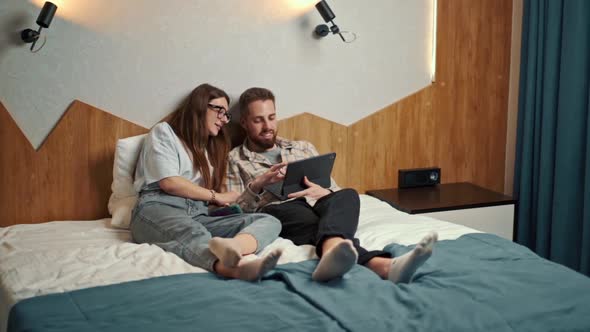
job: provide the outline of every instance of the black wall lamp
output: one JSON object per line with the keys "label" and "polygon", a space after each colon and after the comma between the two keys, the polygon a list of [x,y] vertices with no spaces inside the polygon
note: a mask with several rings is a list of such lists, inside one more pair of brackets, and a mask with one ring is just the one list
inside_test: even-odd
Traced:
{"label": "black wall lamp", "polygon": [[326,1],[322,0],[315,5],[316,8],[326,23],[331,23],[330,27],[326,24],[317,25],[314,31],[317,37],[326,37],[330,32],[333,34],[338,34],[344,43],[345,42],[350,43],[356,39],[356,35],[353,34],[354,38],[348,42],[343,35],[344,32],[339,30],[339,28],[333,21],[336,17]]}
{"label": "black wall lamp", "polygon": [[45,3],[36,21],[39,26],[37,31],[30,29],[25,29],[21,31],[21,39],[26,43],[32,43],[30,50],[33,52],[37,52],[45,45],[45,40],[39,49],[34,51],[34,47],[40,36],[42,28],[49,28],[52,20],[58,7],[54,4],[50,2],[45,2]]}

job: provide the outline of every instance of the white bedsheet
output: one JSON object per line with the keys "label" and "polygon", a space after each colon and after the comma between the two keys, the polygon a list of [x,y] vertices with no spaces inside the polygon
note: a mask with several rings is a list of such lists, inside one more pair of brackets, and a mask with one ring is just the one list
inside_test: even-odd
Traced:
{"label": "white bedsheet", "polygon": [[[35,296],[167,275],[207,271],[188,264],[173,254],[165,252],[157,246],[131,243],[129,231],[109,227],[110,218],[92,221],[62,221],[31,225],[17,225],[0,229],[0,330],[4,332],[10,308],[17,302],[23,299]],[[437,231],[441,240],[454,239],[464,234],[478,231],[462,226],[430,218],[406,214],[371,196],[361,195],[361,215],[357,236],[367,250],[377,250],[393,242],[407,245],[416,243],[429,231],[433,230]],[[261,254],[279,246],[285,250],[278,264],[301,261],[316,258],[313,245],[295,246],[291,241],[279,238],[266,248]]]}

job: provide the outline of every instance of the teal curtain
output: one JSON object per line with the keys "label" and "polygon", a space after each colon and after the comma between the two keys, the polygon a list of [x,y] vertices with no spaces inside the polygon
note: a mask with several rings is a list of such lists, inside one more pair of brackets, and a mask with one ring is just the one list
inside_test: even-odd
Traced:
{"label": "teal curtain", "polygon": [[521,70],[514,189],[514,195],[518,200],[516,238],[517,242],[529,247],[541,256],[562,264],[590,276],[590,41],[590,0],[524,0],[523,19]]}

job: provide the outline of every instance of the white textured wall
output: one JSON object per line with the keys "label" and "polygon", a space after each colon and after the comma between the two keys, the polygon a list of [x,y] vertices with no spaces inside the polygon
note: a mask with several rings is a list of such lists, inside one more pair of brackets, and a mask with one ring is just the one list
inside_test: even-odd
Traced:
{"label": "white textured wall", "polygon": [[429,84],[433,0],[329,0],[340,29],[354,31],[359,37],[354,43],[345,44],[335,35],[319,40],[312,37],[312,29],[323,20],[313,6],[314,0],[174,0],[54,0],[60,8],[50,28],[44,31],[49,40],[40,53],[30,53],[27,45],[19,44],[19,31],[26,27],[37,28],[35,22],[42,0],[1,0],[0,8],[0,99],[35,147],[39,146],[71,102],[77,99],[149,128],[172,109],[197,84],[208,82],[225,89],[235,101],[243,90],[252,86],[269,87],[276,93],[280,118],[284,118],[304,112],[309,112],[342,124],[348,125],[424,87]]}

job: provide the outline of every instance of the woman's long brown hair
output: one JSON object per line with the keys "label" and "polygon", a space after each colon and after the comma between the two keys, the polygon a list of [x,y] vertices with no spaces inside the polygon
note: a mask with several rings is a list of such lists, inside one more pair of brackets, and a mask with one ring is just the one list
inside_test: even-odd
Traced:
{"label": "woman's long brown hair", "polygon": [[[204,187],[216,191],[220,191],[226,175],[228,154],[230,146],[229,136],[224,125],[217,136],[209,136],[208,130],[206,126],[206,114],[208,110],[208,104],[211,100],[224,97],[229,105],[231,99],[224,91],[208,84],[202,84],[195,88],[187,98],[182,103],[179,108],[164,119],[172,128],[177,136],[185,143],[193,158],[193,162],[195,169],[199,171],[204,180]],[[206,151],[213,169],[213,176],[212,176],[207,162],[207,158]]]}

